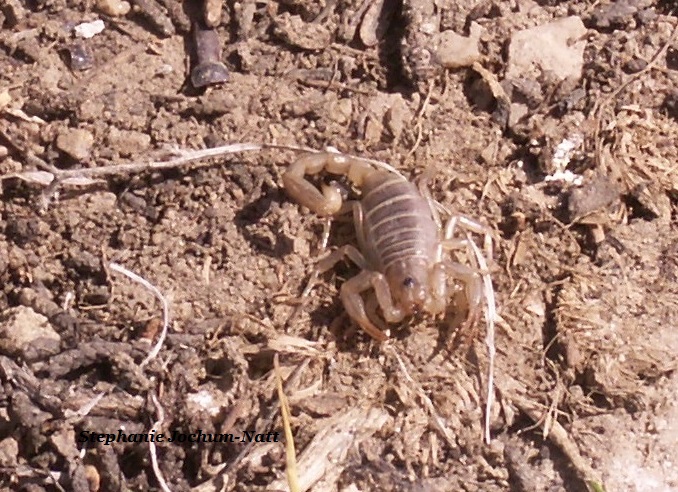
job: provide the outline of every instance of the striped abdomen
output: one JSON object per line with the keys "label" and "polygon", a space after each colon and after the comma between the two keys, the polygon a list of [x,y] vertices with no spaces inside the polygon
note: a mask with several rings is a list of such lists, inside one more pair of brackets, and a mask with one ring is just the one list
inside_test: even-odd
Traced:
{"label": "striped abdomen", "polygon": [[366,177],[362,187],[363,195],[361,201],[367,253],[372,262],[377,264],[372,267],[384,272],[396,262],[416,258],[424,259],[427,263],[435,261],[435,254],[438,232],[427,201],[423,198],[414,184],[393,174],[385,172],[374,172]]}

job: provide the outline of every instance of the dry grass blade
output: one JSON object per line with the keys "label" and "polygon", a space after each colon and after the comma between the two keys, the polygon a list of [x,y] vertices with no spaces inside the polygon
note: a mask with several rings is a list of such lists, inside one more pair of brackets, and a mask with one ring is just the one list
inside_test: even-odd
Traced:
{"label": "dry grass blade", "polygon": [[267,348],[278,353],[291,353],[308,357],[318,357],[324,355],[320,343],[311,341],[303,338],[288,335],[283,333],[284,334],[276,334],[275,337],[271,338],[267,341]]}
{"label": "dry grass blade", "polygon": [[157,356],[163,345],[168,331],[170,320],[169,309],[169,305],[166,299],[160,291],[152,284],[147,280],[137,274],[118,264],[114,263],[110,263],[109,268],[128,277],[134,281],[140,284],[150,291],[162,304],[163,318],[163,327],[159,338],[155,345],[146,357],[140,364],[142,368]]}
{"label": "dry grass blade", "polygon": [[495,338],[496,305],[495,300],[494,291],[486,260],[479,248],[471,239],[470,235],[467,234],[467,238],[476,258],[477,262],[482,274],[485,301],[486,307],[485,314],[487,326],[485,342],[488,349],[488,360],[487,391],[486,402],[484,428],[484,437],[486,444],[490,444],[491,439],[490,430],[490,426],[491,412],[494,399],[494,372],[496,353]]}
{"label": "dry grass blade", "polygon": [[277,390],[280,406],[286,443],[286,471],[287,481],[291,492],[300,492],[299,482],[297,468],[296,454],[293,437],[290,424],[291,414],[287,400],[283,388],[283,384],[279,364],[279,357],[277,352],[274,357],[274,366]]}
{"label": "dry grass blade", "polygon": [[[231,477],[235,475],[239,467],[249,462],[258,461],[257,456],[262,456],[268,453],[267,445],[258,442],[255,449],[255,441],[250,441],[238,455],[237,457],[226,466],[220,465],[218,474],[205,482],[191,489],[194,492],[213,492],[225,490],[226,485]],[[297,386],[302,373],[308,366],[310,359],[306,359],[296,366],[285,382],[283,390],[288,392],[293,388]],[[279,411],[279,405],[273,404],[264,416],[262,424],[262,428],[268,428],[273,424],[273,420]],[[278,485],[277,489],[284,489],[284,483]],[[270,490],[276,490],[276,487],[269,487]]]}
{"label": "dry grass blade", "polygon": [[[492,252],[493,248],[491,232],[485,233],[484,242],[485,256],[472,239],[471,235],[467,230],[466,239],[476,261],[476,265],[481,274],[483,284],[484,310],[486,325],[486,332],[485,343],[488,349],[488,366],[486,403],[484,423],[484,440],[488,445],[491,441],[490,426],[491,412],[494,399],[494,375],[496,354],[495,337],[495,323],[497,319],[496,301],[487,259],[492,260]],[[449,216],[453,216],[450,210],[435,200],[434,206]],[[459,215],[459,221],[463,223],[469,220]]]}
{"label": "dry grass blade", "polygon": [[[109,269],[124,275],[136,282],[140,284],[148,290],[161,302],[163,313],[163,326],[160,337],[157,342],[145,358],[138,366],[142,368],[157,356],[163,345],[166,337],[170,321],[169,310],[169,305],[165,297],[158,288],[139,275],[116,263],[109,263]],[[157,456],[157,448],[155,443],[152,439],[149,443],[149,449],[152,467],[155,476],[163,492],[171,492],[160,469]],[[164,410],[153,392],[149,394],[157,413],[158,417],[149,431],[149,435],[152,431],[158,432],[164,421]]]}
{"label": "dry grass blade", "polygon": [[[90,413],[93,408],[97,406],[102,399],[107,395],[109,391],[106,391],[99,393],[93,398],[76,411],[68,409],[64,410],[64,414],[66,418],[81,418],[86,416]],[[85,449],[83,447],[83,452]]]}

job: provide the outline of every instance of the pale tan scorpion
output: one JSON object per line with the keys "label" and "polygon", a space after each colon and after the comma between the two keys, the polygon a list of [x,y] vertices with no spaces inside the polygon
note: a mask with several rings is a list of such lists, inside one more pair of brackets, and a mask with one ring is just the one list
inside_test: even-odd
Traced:
{"label": "pale tan scorpion", "polygon": [[[468,247],[468,240],[454,239],[455,227],[460,224],[458,216],[452,217],[445,228],[441,228],[431,199],[423,196],[415,185],[399,175],[373,166],[368,162],[344,155],[326,152],[305,155],[290,165],[283,177],[284,188],[292,198],[321,216],[337,215],[352,210],[359,249],[349,244],[340,248],[321,260],[318,266],[319,271],[326,271],[346,256],[362,269],[361,273],[342,284],[339,295],[349,316],[375,340],[383,341],[388,338],[386,325],[376,315],[374,302],[365,304],[361,294],[372,288],[384,319],[389,323],[398,323],[408,316],[421,312],[436,314],[445,313],[451,293],[450,279],[458,279],[464,284],[468,311],[467,323],[476,320],[480,311],[483,286],[480,275],[477,270],[451,260],[448,251]],[[305,178],[323,172],[344,176],[362,193],[359,201],[344,202],[341,187],[333,184],[324,184],[321,191]],[[472,232],[487,233],[486,228],[465,218],[461,224]]]}

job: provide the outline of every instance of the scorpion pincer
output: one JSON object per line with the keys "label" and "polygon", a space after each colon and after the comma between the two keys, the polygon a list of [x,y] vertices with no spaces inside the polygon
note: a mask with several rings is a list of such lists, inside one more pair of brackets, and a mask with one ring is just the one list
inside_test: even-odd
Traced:
{"label": "scorpion pincer", "polygon": [[[398,323],[408,316],[422,312],[433,314],[444,313],[451,297],[456,290],[452,285],[463,285],[468,306],[467,324],[472,322],[479,316],[482,292],[481,278],[477,270],[452,260],[449,251],[467,247],[467,241],[453,238],[458,221],[453,216],[444,228],[440,228],[435,218],[432,200],[425,198],[414,184],[397,174],[375,167],[366,161],[334,153],[316,153],[303,156],[292,164],[283,176],[284,188],[292,198],[321,216],[338,215],[352,210],[359,249],[351,245],[342,246],[318,263],[319,272],[327,271],[345,257],[351,260],[363,271],[341,285],[340,296],[348,315],[374,339],[382,342],[388,338],[388,328],[376,312],[377,304],[386,323]],[[320,190],[306,178],[324,171],[331,174],[344,176],[361,192],[360,200],[344,202],[341,188],[335,184],[323,184]],[[475,224],[467,220],[466,226],[474,230],[484,230],[480,224]],[[372,289],[374,294],[363,299],[362,294]]]}

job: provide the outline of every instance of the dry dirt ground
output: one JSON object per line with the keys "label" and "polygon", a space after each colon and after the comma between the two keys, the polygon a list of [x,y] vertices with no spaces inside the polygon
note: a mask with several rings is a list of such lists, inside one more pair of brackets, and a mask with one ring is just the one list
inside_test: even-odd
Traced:
{"label": "dry dirt ground", "polygon": [[[0,484],[4,490],[162,490],[162,478],[170,490],[287,490],[285,442],[227,443],[81,443],[79,433],[195,432],[283,432],[272,361],[277,353],[290,409],[301,490],[500,491],[663,491],[678,490],[678,220],[678,22],[673,1],[486,0],[250,1],[225,4],[217,29],[230,79],[223,84],[195,90],[188,75],[195,61],[190,25],[202,15],[197,5],[138,0],[128,14],[123,3],[72,0],[0,1],[0,441]],[[358,271],[345,263],[321,276],[303,297],[320,251],[326,222],[287,198],[280,175],[300,153],[283,148],[235,153],[166,169],[93,176],[76,170],[169,160],[188,151],[239,142],[254,142],[340,151],[390,163],[412,180],[428,171],[432,196],[448,208],[474,218],[494,231],[494,253],[490,267],[497,303],[495,397],[490,416],[492,443],[482,442],[488,366],[483,321],[461,334],[453,321],[421,317],[393,327],[391,340],[376,344],[347,318],[338,296],[341,283]],[[582,50],[577,74],[561,81],[550,72],[520,72],[523,53],[513,53],[515,33],[573,16],[582,33],[559,48]],[[172,324],[158,355],[146,361],[162,326],[162,307],[150,289],[110,268],[121,264],[157,287],[170,305]],[[457,32],[451,47],[478,45],[470,60],[440,66],[435,45],[441,32]],[[330,227],[328,248],[355,241],[349,221],[335,220]],[[102,18],[105,30],[88,40],[73,36],[74,25]],[[527,37],[532,53],[553,51],[536,37]]]}

